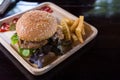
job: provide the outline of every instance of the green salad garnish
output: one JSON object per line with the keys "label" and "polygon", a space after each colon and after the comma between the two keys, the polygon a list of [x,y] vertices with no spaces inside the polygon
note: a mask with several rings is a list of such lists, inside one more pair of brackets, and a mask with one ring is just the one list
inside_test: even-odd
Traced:
{"label": "green salad garnish", "polygon": [[18,41],[18,37],[16,32],[11,38],[11,41],[12,45],[16,44]]}
{"label": "green salad garnish", "polygon": [[19,48],[19,50],[18,50],[20,54],[21,55],[25,57],[31,56],[29,55],[32,53],[30,49]]}
{"label": "green salad garnish", "polygon": [[[25,57],[26,57],[30,56],[33,52],[35,50],[31,49],[27,49],[21,48],[20,47],[19,45],[18,51],[20,54],[21,55]],[[17,43],[18,43],[18,36],[16,32],[11,38],[11,44],[14,45]]]}

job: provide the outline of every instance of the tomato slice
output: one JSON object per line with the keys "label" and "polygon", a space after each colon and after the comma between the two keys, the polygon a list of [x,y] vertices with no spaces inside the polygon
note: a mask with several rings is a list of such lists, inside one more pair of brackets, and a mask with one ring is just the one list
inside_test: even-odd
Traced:
{"label": "tomato slice", "polygon": [[9,30],[10,27],[9,24],[5,23],[3,23],[0,28],[0,32],[4,32]]}
{"label": "tomato slice", "polygon": [[16,24],[18,20],[18,18],[14,18],[12,21],[12,23]]}
{"label": "tomato slice", "polygon": [[43,7],[39,10],[45,11],[51,13],[54,11],[48,6],[45,6]]}

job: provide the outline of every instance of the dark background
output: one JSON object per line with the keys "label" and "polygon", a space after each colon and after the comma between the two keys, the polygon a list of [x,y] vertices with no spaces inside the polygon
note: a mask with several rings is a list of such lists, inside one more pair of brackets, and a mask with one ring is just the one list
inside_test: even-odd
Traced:
{"label": "dark background", "polygon": [[[30,74],[13,58],[5,48],[0,45],[0,80],[47,80],[65,80],[63,79],[69,80],[67,79],[74,80],[119,80],[120,78],[120,31],[120,4],[120,0],[33,0],[35,1],[29,0],[25,0],[28,1],[36,2],[40,3],[46,1],[50,1],[58,5],[76,16],[83,15],[85,16],[85,21],[86,21],[94,26],[98,29],[98,34],[96,38],[80,50],[63,62],[47,73],[41,76],[35,77]],[[15,3],[17,3],[17,1],[11,4],[11,5],[4,14],[0,16],[0,18],[6,17],[8,12],[15,8]]]}

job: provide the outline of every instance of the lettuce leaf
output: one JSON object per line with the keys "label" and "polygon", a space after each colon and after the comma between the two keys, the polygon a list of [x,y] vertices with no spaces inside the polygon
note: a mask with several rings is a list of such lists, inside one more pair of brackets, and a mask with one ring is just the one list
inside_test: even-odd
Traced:
{"label": "lettuce leaf", "polygon": [[18,37],[16,32],[11,38],[11,44],[13,45],[17,43],[18,41]]}

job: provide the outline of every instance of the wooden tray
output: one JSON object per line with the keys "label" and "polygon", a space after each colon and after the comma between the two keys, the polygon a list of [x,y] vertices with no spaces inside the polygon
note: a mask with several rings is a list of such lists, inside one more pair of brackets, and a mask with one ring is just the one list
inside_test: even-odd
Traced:
{"label": "wooden tray", "polygon": [[[66,53],[58,58],[56,60],[44,67],[39,69],[32,66],[21,57],[11,45],[10,40],[11,36],[13,35],[15,31],[10,31],[2,33],[0,33],[0,43],[10,52],[12,56],[16,58],[28,71],[34,75],[41,75],[45,73],[53,68],[60,63],[73,54],[78,50],[80,49],[93,39],[97,34],[98,32],[96,28],[86,22],[84,22],[85,26],[86,29],[88,33],[87,34],[89,35],[87,35],[84,43],[82,44],[78,44]],[[73,19],[76,19],[77,17],[68,12],[54,4],[49,2],[46,2],[42,3],[36,7],[32,9],[29,10],[38,9],[39,9],[43,6],[47,5],[51,7],[54,12],[52,14],[56,17],[58,18],[56,19],[60,19],[64,17],[65,17]],[[7,22],[9,22],[15,18],[20,17],[24,12],[20,13],[19,13],[3,19],[1,21],[0,19],[0,23]]]}

